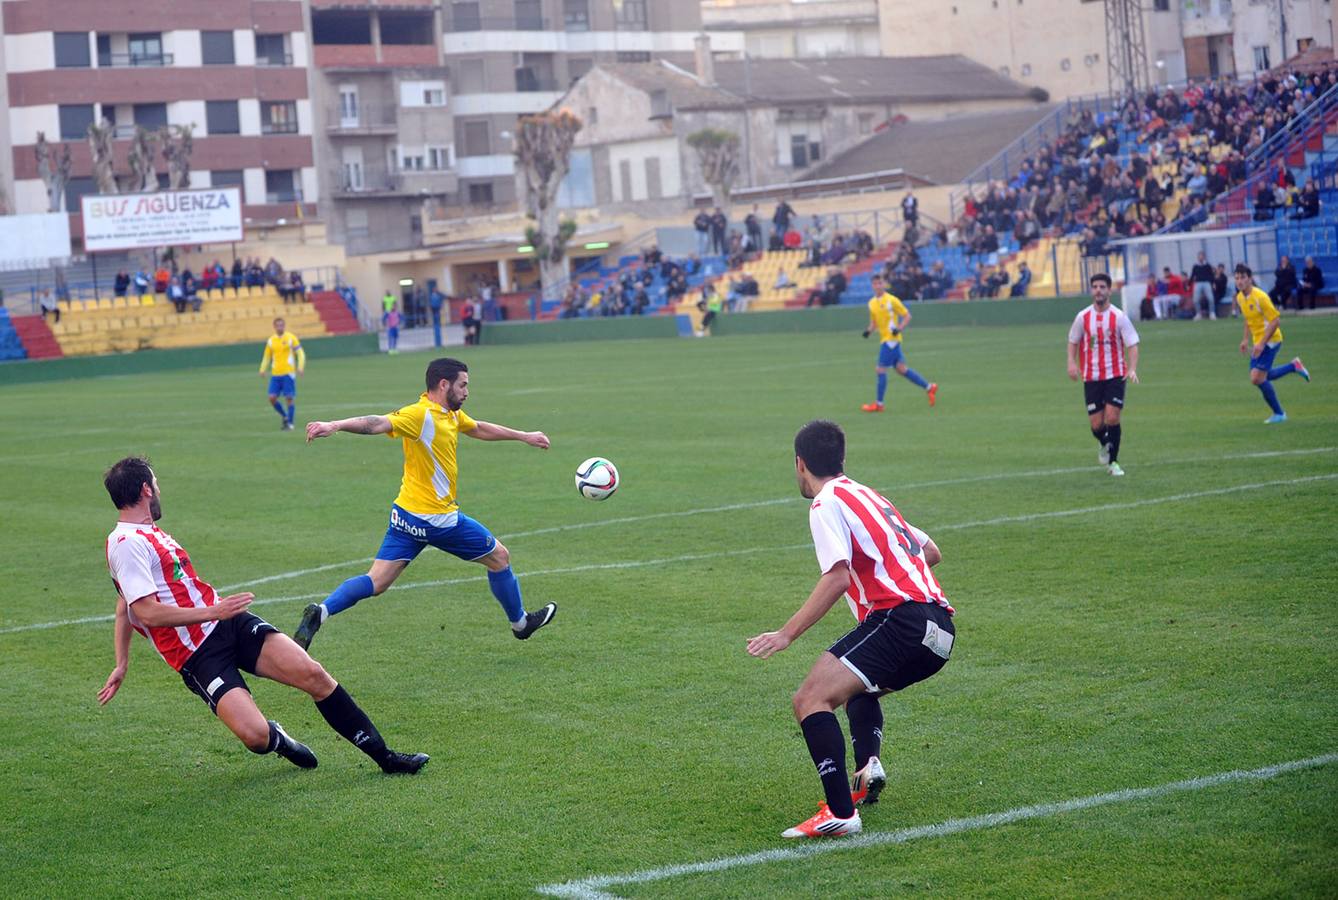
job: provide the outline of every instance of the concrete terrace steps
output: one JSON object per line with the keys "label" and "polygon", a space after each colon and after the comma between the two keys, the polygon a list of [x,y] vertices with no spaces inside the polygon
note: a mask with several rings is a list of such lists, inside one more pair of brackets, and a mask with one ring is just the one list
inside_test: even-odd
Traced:
{"label": "concrete terrace steps", "polygon": [[43,317],[38,315],[13,317],[10,321],[21,342],[28,359],[58,358],[64,355],[63,349]]}
{"label": "concrete terrace steps", "polygon": [[358,321],[349,309],[342,295],[335,291],[316,291],[309,295],[310,305],[317,312],[328,334],[355,334],[361,331]]}

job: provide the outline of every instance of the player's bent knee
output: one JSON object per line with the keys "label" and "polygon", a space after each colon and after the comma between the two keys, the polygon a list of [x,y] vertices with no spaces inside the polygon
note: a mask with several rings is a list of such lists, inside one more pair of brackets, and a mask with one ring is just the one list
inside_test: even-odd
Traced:
{"label": "player's bent knee", "polygon": [[490,571],[501,571],[507,568],[510,564],[509,551],[499,540],[492,551],[481,559],[481,560]]}
{"label": "player's bent knee", "polygon": [[309,664],[302,676],[302,682],[303,690],[317,700],[323,699],[331,694],[337,686],[336,682],[323,667],[320,663],[313,659],[309,659]]}

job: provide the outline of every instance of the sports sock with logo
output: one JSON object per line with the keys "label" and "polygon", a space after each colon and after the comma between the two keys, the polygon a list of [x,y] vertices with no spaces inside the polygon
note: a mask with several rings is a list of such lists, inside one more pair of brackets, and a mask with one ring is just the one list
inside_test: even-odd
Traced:
{"label": "sports sock with logo", "polygon": [[282,406],[278,400],[272,402],[273,408],[278,412],[281,417],[286,419],[286,414]]}
{"label": "sports sock with logo", "polygon": [[818,712],[807,716],[800,724],[811,755],[822,783],[828,804],[833,814],[839,818],[849,818],[855,814],[846,773],[844,741],[838,720],[833,712]]}
{"label": "sports sock with logo", "polygon": [[376,728],[365,713],[341,685],[337,685],[333,692],[322,700],[316,701],[316,706],[331,728],[379,764],[388,758],[390,752]]}
{"label": "sports sock with logo", "polygon": [[877,382],[876,399],[879,404],[883,403],[886,391],[888,380],[886,372],[877,373]]}
{"label": "sports sock with logo", "polygon": [[1113,463],[1117,461],[1119,450],[1122,430],[1119,424],[1107,426],[1107,442],[1110,448],[1110,461]]}
{"label": "sports sock with logo", "polygon": [[883,716],[879,699],[869,694],[862,693],[854,696],[847,702],[846,707],[854,753],[854,767],[857,772],[865,767],[871,757],[879,756],[882,738]]}
{"label": "sports sock with logo", "polygon": [[1284,412],[1278,399],[1274,388],[1270,382],[1266,381],[1257,385],[1266,402],[1275,414],[1283,416]]}
{"label": "sports sock with logo", "polygon": [[1274,367],[1268,371],[1267,380],[1270,381],[1289,375],[1297,371],[1296,366],[1290,362],[1284,365]]}
{"label": "sports sock with logo", "polygon": [[526,616],[519,585],[512,568],[508,567],[498,572],[489,571],[488,578],[490,589],[494,596],[502,607],[508,619],[514,625],[523,624]]}
{"label": "sports sock with logo", "polygon": [[923,389],[928,389],[929,383],[914,369],[907,368],[903,375],[909,381]]}
{"label": "sports sock with logo", "polygon": [[346,580],[333,591],[321,604],[326,613],[325,618],[343,611],[351,607],[361,600],[374,595],[374,586],[370,576],[363,575]]}
{"label": "sports sock with logo", "polygon": [[273,752],[279,747],[283,740],[281,733],[278,730],[275,723],[272,720],[269,724],[269,736],[267,746],[261,750],[257,750],[247,747],[258,755],[264,755]]}

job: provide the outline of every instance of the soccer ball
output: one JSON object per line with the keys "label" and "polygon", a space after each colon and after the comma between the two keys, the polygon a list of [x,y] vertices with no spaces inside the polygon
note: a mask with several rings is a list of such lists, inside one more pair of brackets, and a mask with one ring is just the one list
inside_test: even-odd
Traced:
{"label": "soccer ball", "polygon": [[614,493],[619,485],[619,475],[613,463],[606,459],[597,456],[583,461],[578,467],[575,474],[575,484],[578,491],[585,498],[597,501],[605,500]]}

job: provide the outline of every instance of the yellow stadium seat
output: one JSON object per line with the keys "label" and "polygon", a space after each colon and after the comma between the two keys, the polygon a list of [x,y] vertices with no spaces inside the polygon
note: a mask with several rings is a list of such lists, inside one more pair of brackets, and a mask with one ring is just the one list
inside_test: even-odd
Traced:
{"label": "yellow stadium seat", "polygon": [[140,295],[140,303],[141,307],[151,307],[155,305],[155,297],[151,294]]}

